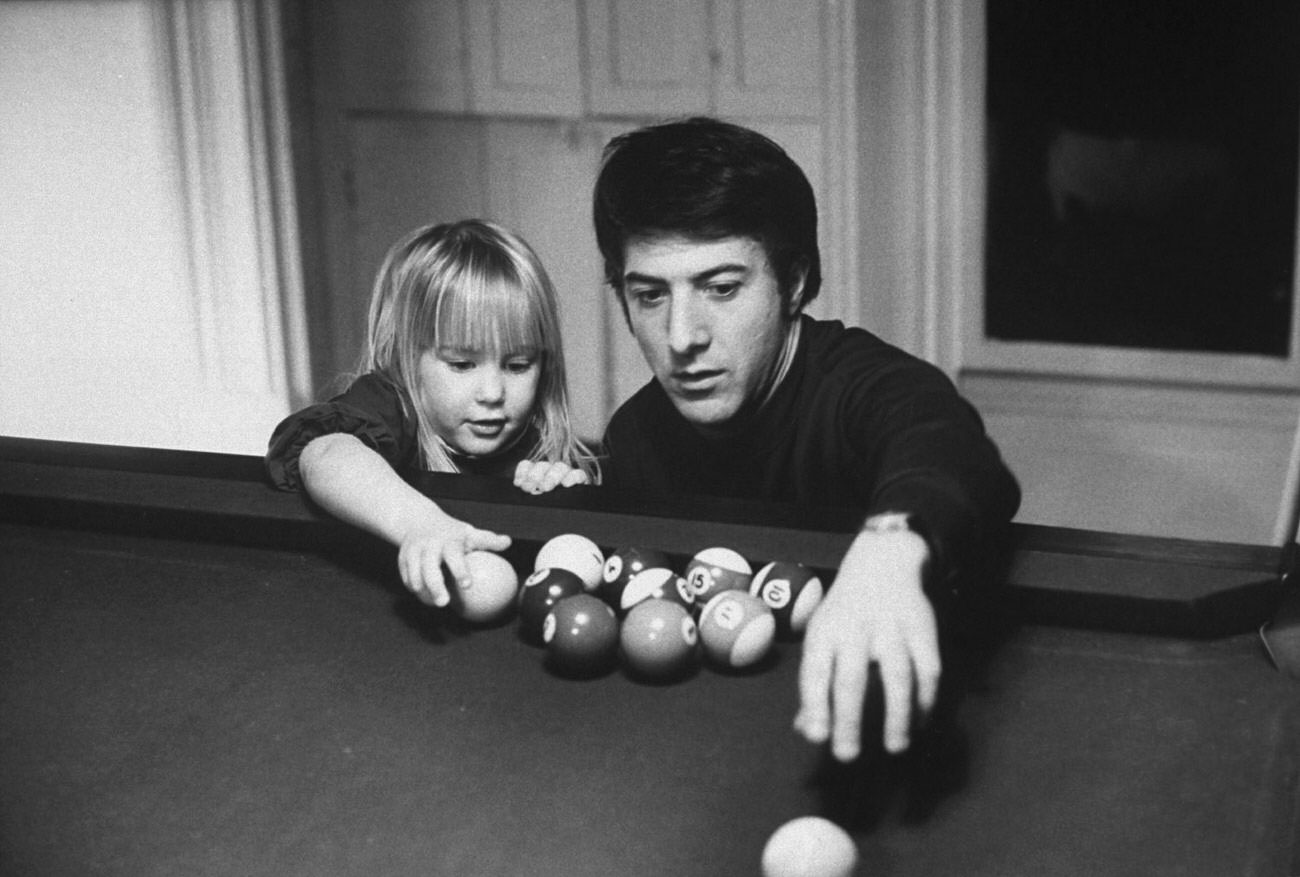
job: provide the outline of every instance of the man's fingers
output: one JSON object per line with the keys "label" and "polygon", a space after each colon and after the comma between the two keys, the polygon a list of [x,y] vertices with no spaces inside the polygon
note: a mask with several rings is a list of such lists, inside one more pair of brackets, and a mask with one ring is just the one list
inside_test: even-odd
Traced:
{"label": "man's fingers", "polygon": [[912,717],[913,679],[912,661],[900,642],[880,658],[879,663],[884,705],[884,745],[887,751],[894,753],[902,752],[908,747]]}
{"label": "man's fingers", "polygon": [[830,738],[830,689],[833,666],[833,654],[829,648],[819,647],[811,639],[806,642],[799,675],[800,708],[795,720],[795,727],[810,743],[821,744]]}
{"label": "man's fingers", "polygon": [[862,717],[868,682],[869,659],[864,651],[855,649],[844,649],[835,664],[835,674],[832,686],[833,720],[832,753],[839,761],[851,761],[860,753]]}
{"label": "man's fingers", "polygon": [[915,675],[916,693],[917,703],[921,711],[928,714],[935,707],[942,669],[937,648],[929,651],[913,651],[913,664]]}

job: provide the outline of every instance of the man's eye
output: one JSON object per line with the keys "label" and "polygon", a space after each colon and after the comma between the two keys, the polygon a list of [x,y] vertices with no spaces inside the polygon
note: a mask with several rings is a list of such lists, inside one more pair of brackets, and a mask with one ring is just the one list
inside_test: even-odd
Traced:
{"label": "man's eye", "polygon": [[628,291],[629,297],[637,303],[641,305],[652,305],[664,299],[666,293],[662,289],[650,287],[652,288],[633,288]]}
{"label": "man's eye", "polygon": [[710,293],[716,296],[725,298],[733,296],[740,288],[741,284],[736,281],[711,283],[708,288]]}

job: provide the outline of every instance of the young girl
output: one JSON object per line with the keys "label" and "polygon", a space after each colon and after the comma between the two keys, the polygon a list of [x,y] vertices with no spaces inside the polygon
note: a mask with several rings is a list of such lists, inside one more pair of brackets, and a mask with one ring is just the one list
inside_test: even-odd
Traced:
{"label": "young girl", "polygon": [[325,510],[398,546],[398,568],[404,584],[425,603],[441,606],[449,601],[442,565],[463,585],[468,584],[465,554],[474,550],[503,551],[510,545],[510,537],[474,527],[450,516],[399,476],[398,469],[483,473],[511,477],[520,488],[533,493],[599,480],[592,455],[575,436],[568,415],[566,380],[554,288],[535,253],[522,239],[500,226],[480,219],[416,229],[388,252],[376,279],[369,314],[368,342],[359,377],[343,394],[290,416],[274,430],[266,460],[269,475],[278,488],[305,490]]}

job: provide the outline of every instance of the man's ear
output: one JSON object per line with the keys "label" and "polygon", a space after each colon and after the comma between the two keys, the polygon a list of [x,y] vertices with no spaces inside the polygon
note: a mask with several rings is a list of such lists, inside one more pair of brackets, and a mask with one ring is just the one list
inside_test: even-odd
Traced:
{"label": "man's ear", "polygon": [[803,304],[803,298],[808,272],[808,259],[799,259],[792,263],[790,271],[790,279],[784,296],[783,309],[786,317],[792,319],[799,314]]}

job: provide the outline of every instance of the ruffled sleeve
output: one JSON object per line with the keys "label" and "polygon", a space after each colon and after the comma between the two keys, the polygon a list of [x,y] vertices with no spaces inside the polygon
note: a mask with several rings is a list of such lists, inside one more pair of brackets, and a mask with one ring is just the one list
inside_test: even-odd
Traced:
{"label": "ruffled sleeve", "polygon": [[342,394],[324,403],[308,407],[287,417],[274,429],[265,459],[266,471],[273,485],[282,490],[299,490],[302,486],[298,460],[303,450],[313,439],[327,434],[342,433],[355,436],[399,470],[414,467],[418,459],[418,439],[415,425],[406,414],[400,393],[388,380],[370,373],[361,377]]}

